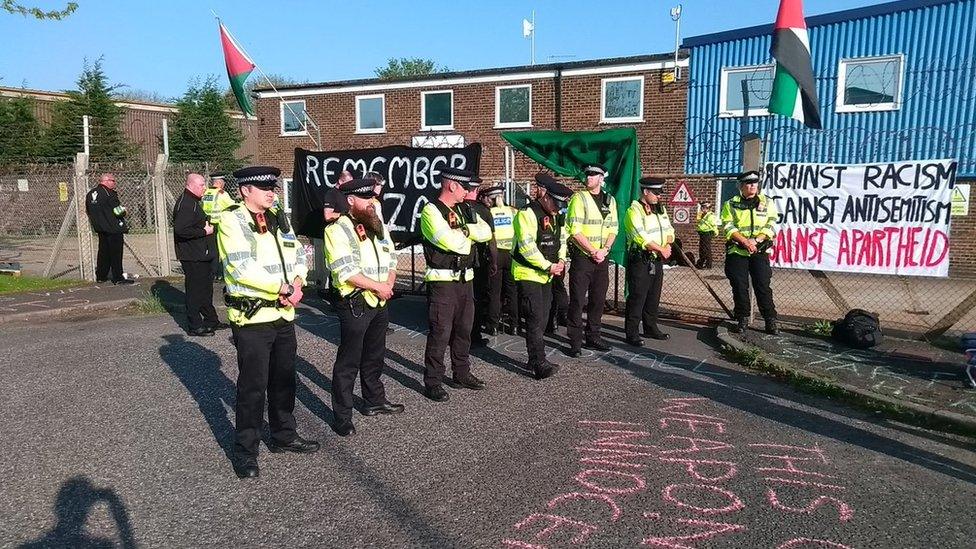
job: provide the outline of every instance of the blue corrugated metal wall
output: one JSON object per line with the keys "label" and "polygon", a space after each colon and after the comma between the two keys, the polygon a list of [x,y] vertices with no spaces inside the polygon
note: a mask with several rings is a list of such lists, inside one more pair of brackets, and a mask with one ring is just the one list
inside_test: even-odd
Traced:
{"label": "blue corrugated metal wall", "polygon": [[[743,127],[743,118],[718,118],[721,68],[771,63],[769,35],[691,47],[686,173],[737,173],[740,165],[740,136],[744,129],[769,138],[768,160],[851,163],[920,159],[957,158],[960,176],[976,176],[976,0],[962,0],[958,2],[809,28],[809,35],[824,127],[822,131],[806,129],[798,122],[779,116],[751,116]],[[840,113],[834,111],[839,59],[879,55],[905,54],[904,85],[899,111]]]}

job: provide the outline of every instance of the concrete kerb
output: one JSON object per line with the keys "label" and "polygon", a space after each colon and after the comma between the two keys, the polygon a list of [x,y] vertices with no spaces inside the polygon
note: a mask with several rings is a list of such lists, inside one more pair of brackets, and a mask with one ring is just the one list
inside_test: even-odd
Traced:
{"label": "concrete kerb", "polygon": [[[872,410],[881,412],[892,419],[916,423],[924,427],[954,432],[976,437],[976,418],[893,398],[845,383],[820,376],[772,357],[763,349],[744,342],[731,335],[725,326],[717,325],[715,334],[720,342],[738,351],[760,351],[764,361],[797,377],[810,381],[828,385],[842,393],[850,400]],[[891,409],[904,411],[899,414]]]}
{"label": "concrete kerb", "polygon": [[110,310],[118,310],[140,301],[142,297],[130,297],[121,299],[67,306],[58,308],[7,314],[0,315],[0,324],[16,322],[24,322],[34,320],[47,320],[60,318],[83,312],[103,311]]}

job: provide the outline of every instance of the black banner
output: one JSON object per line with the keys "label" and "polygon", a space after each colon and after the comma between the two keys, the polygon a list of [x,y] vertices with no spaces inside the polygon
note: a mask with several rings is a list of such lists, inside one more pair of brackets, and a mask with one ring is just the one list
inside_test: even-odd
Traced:
{"label": "black banner", "polygon": [[361,175],[374,170],[387,178],[382,198],[383,215],[395,243],[412,243],[420,232],[420,213],[425,204],[438,196],[440,192],[439,167],[449,166],[478,172],[482,147],[478,142],[462,148],[418,148],[395,146],[372,149],[320,152],[296,148],[291,196],[292,204],[292,222],[296,233],[312,238],[322,238],[324,223],[322,211],[323,198],[327,188],[335,187],[341,171],[351,169],[356,171]]}

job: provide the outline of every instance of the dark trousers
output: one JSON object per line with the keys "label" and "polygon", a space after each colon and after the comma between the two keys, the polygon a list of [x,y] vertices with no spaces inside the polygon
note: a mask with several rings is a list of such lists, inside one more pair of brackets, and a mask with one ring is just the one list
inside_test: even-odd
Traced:
{"label": "dark trousers", "polygon": [[546,354],[543,333],[545,325],[549,317],[549,312],[552,299],[551,287],[549,283],[544,284],[531,281],[517,281],[518,290],[524,309],[523,313],[526,319],[525,336],[528,359],[528,365],[536,374],[546,365]]}
{"label": "dark trousers", "polygon": [[335,418],[340,421],[351,421],[353,402],[353,390],[357,373],[359,376],[364,400],[370,405],[379,405],[386,402],[385,390],[380,378],[383,370],[386,345],[386,332],[388,324],[388,310],[386,306],[379,308],[369,308],[362,297],[350,299],[340,299],[337,304],[337,312],[340,324],[340,341],[332,376],[332,405]]}
{"label": "dark trousers", "polygon": [[569,298],[566,286],[566,276],[564,274],[559,276],[553,276],[551,282],[552,296],[548,325],[555,329],[556,325],[567,325]]}
{"label": "dark trousers", "polygon": [[96,281],[103,281],[109,280],[116,282],[123,280],[122,260],[124,239],[123,233],[98,233],[98,247],[96,265]]}
{"label": "dark trousers", "polygon": [[218,323],[217,313],[213,305],[213,277],[211,261],[180,261],[185,275],[185,295],[188,329],[192,330],[204,327],[212,327]]}
{"label": "dark trousers", "polygon": [[474,269],[474,278],[472,282],[474,303],[475,302],[474,314],[471,331],[472,336],[472,340],[480,338],[482,330],[488,326],[490,317],[491,275],[488,268],[479,266]]}
{"label": "dark trousers", "polygon": [[235,410],[235,429],[236,433],[235,452],[241,456],[257,456],[263,420],[266,394],[267,400],[268,419],[272,440],[283,445],[292,442],[296,436],[296,422],[293,414],[295,402],[296,383],[295,362],[297,346],[294,323],[280,320],[270,323],[232,327],[234,339],[237,349],[239,373],[237,383],[237,398]]}
{"label": "dark trousers", "polygon": [[573,246],[573,255],[569,273],[569,300],[567,333],[572,346],[579,347],[582,343],[584,332],[582,317],[584,306],[587,312],[587,319],[585,327],[585,337],[587,341],[600,341],[600,331],[609,283],[609,260],[598,264]]}
{"label": "dark trousers", "polygon": [[749,318],[751,307],[749,289],[750,276],[760,312],[765,320],[777,319],[777,315],[770,285],[772,273],[768,254],[761,253],[745,256],[730,253],[725,256],[725,273],[730,282],[732,290],[734,303],[734,314],[737,319]]}
{"label": "dark trousers", "polygon": [[625,331],[628,339],[638,339],[640,326],[642,323],[645,332],[651,332],[657,330],[657,320],[663,280],[663,262],[659,259],[652,260],[641,258],[633,254],[628,259],[626,272],[627,288]]}
{"label": "dark trousers", "polygon": [[471,282],[428,282],[428,311],[429,331],[426,343],[424,382],[427,388],[441,385],[446,369],[444,358],[445,351],[450,347],[452,369],[455,377],[466,377],[470,372],[470,359],[469,359],[471,328],[474,316],[473,288]]}
{"label": "dark trousers", "polygon": [[697,268],[702,269],[712,269],[712,255],[711,251],[712,247],[713,233],[703,233],[699,232],[699,259]]}
{"label": "dark trousers", "polygon": [[516,283],[511,271],[511,251],[499,249],[497,253],[498,269],[490,284],[490,298],[488,310],[488,326],[497,328],[501,321],[503,313],[509,316],[513,325],[517,326],[519,317],[519,301]]}

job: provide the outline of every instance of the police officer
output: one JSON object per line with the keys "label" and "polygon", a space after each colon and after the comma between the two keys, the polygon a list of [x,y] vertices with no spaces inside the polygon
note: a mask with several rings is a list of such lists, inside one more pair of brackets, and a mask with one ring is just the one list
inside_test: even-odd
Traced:
{"label": "police officer", "polygon": [[[497,273],[497,248],[493,233],[491,238],[486,242],[474,244],[474,258],[475,256],[473,287],[475,306],[475,314],[472,326],[471,342],[472,346],[485,346],[489,341],[481,334],[489,322],[489,314],[491,287],[491,281]],[[490,229],[492,225],[492,215],[488,207],[478,199],[479,192],[477,187],[469,190],[463,202],[459,207],[464,214],[468,217],[478,216]],[[476,175],[471,182],[480,184],[482,180]]]}
{"label": "police officer", "polygon": [[353,179],[340,186],[339,190],[347,197],[349,212],[327,227],[324,233],[324,245],[332,279],[339,296],[336,306],[340,324],[340,340],[332,377],[332,408],[336,419],[333,429],[341,436],[352,435],[356,432],[352,422],[353,388],[357,372],[360,377],[362,392],[367,405],[362,414],[369,416],[402,413],[403,405],[390,403],[386,398],[381,376],[384,364],[388,318],[387,300],[392,297],[396,274],[396,258],[392,241],[374,207],[373,181],[368,179]]}
{"label": "police officer", "polygon": [[225,179],[226,175],[222,173],[214,173],[210,175],[211,181],[210,187],[206,189],[201,199],[201,207],[204,213],[209,217],[209,221],[211,225],[216,225],[219,220],[220,213],[236,202],[225,188],[226,184]]}
{"label": "police officer", "polygon": [[86,210],[92,229],[98,236],[98,248],[96,264],[96,282],[106,282],[110,280],[117,285],[135,284],[133,280],[129,279],[124,272],[122,266],[124,235],[128,230],[125,207],[121,205],[116,189],[117,185],[115,176],[109,172],[101,175],[99,184],[86,194]]}
{"label": "police officer", "polygon": [[709,203],[700,203],[696,218],[696,229],[699,239],[699,260],[697,264],[698,269],[712,269],[712,241],[714,236],[718,235],[719,231],[716,216]]}
{"label": "police officer", "polygon": [[[570,341],[569,356],[581,356],[580,346],[599,351],[609,351],[610,347],[605,343],[600,334],[602,317],[609,285],[608,255],[618,230],[617,209],[614,197],[602,188],[607,171],[601,164],[590,164],[583,167],[586,188],[573,194],[568,205],[566,224],[570,247],[568,334]],[[585,338],[582,317],[584,305],[587,311]]]}
{"label": "police officer", "polygon": [[515,244],[511,267],[525,311],[526,322],[525,331],[528,366],[539,381],[557,373],[559,366],[547,361],[543,336],[544,325],[548,320],[552,298],[551,281],[553,276],[565,271],[566,246],[557,217],[561,204],[566,202],[573,193],[569,188],[559,183],[551,175],[540,173],[535,176],[537,184],[535,200],[519,211],[515,219]]}
{"label": "police officer", "polygon": [[632,202],[625,215],[624,226],[627,239],[627,267],[626,274],[628,287],[625,327],[627,344],[639,347],[643,345],[637,330],[643,322],[645,336],[660,340],[667,340],[670,336],[659,329],[657,325],[658,312],[663,280],[663,261],[670,259],[675,233],[667,212],[659,197],[663,193],[664,179],[655,177],[640,178],[641,197]]}
{"label": "police officer", "polygon": [[428,311],[429,329],[425,352],[425,396],[437,402],[447,401],[450,397],[441,384],[445,371],[444,354],[450,345],[454,381],[462,387],[478,390],[484,388],[484,383],[470,372],[469,350],[474,311],[472,283],[474,262],[473,243],[490,241],[492,235],[490,226],[471,211],[462,212],[459,206],[470,189],[478,187],[477,175],[468,170],[447,167],[440,169],[441,187],[440,197],[424,206],[421,215],[422,242],[426,263],[425,281],[428,287]]}
{"label": "police officer", "polygon": [[304,439],[297,434],[294,410],[296,385],[295,362],[297,344],[294,325],[295,307],[303,297],[302,289],[307,273],[304,249],[293,233],[284,229],[282,219],[271,211],[280,170],[272,167],[254,166],[235,171],[234,176],[239,186],[241,201],[220,213],[218,228],[219,252],[224,266],[228,320],[232,326],[239,370],[237,384],[234,470],[241,479],[260,476],[257,461],[266,397],[271,436],[269,451],[307,453],[319,450],[318,442]]}
{"label": "police officer", "polygon": [[479,198],[486,207],[490,208],[492,230],[497,252],[496,259],[497,268],[490,281],[490,291],[488,307],[488,319],[485,332],[490,335],[496,335],[500,330],[503,313],[510,319],[505,331],[510,334],[514,334],[519,321],[518,294],[512,272],[511,259],[514,236],[514,220],[517,210],[505,204],[504,199],[505,188],[504,183],[479,190]]}
{"label": "police officer", "polygon": [[738,176],[740,193],[724,203],[722,207],[721,219],[726,239],[725,273],[731,284],[734,303],[734,314],[737,320],[736,331],[743,332],[747,329],[751,307],[749,292],[750,277],[758,306],[765,322],[765,331],[770,334],[778,333],[776,321],[777,315],[770,286],[771,272],[769,256],[775,239],[775,225],[778,215],[774,201],[759,192],[759,172],[747,171]]}
{"label": "police officer", "polygon": [[[333,224],[350,211],[347,197],[335,187],[325,190],[323,198],[323,213],[324,227],[323,231],[327,231],[329,226]],[[338,298],[338,294],[335,290],[331,275],[328,272],[328,261],[327,256],[328,250],[324,248],[323,253],[325,257],[325,270],[324,287],[318,289],[318,295],[328,303],[333,306]],[[352,179],[346,178],[343,183],[350,181]]]}
{"label": "police officer", "polygon": [[[546,334],[554,335],[556,331],[557,326],[567,326],[568,322],[568,310],[569,298],[566,283],[567,275],[569,268],[559,275],[553,276],[551,285],[552,289],[552,299],[549,318],[546,328]],[[562,229],[561,237],[565,242],[567,233],[566,226],[566,206],[564,203],[557,217],[557,221]]]}

